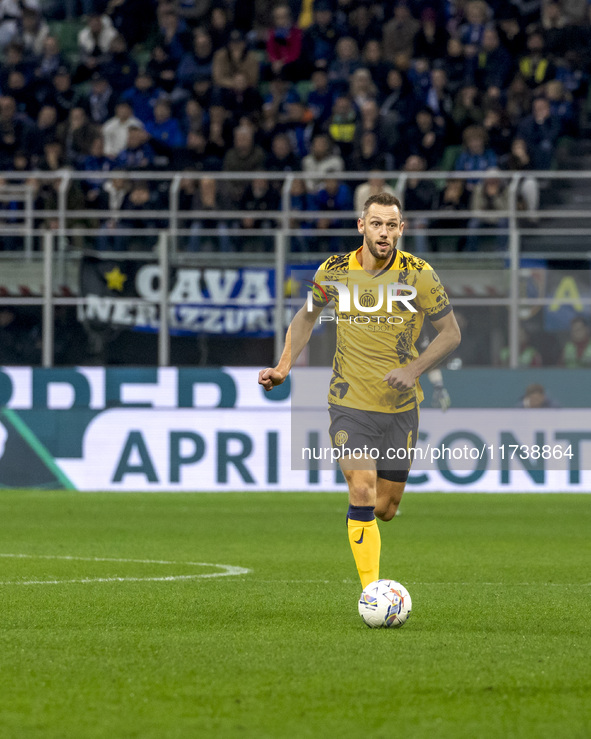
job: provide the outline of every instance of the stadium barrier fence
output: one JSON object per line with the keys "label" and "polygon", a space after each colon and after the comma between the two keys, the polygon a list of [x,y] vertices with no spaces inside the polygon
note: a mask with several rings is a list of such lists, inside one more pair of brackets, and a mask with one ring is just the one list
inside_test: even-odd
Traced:
{"label": "stadium barrier fence", "polygon": [[[0,178],[10,183],[0,187],[0,203],[17,204],[6,209],[3,226],[4,249],[0,254],[4,264],[17,260],[22,268],[43,260],[42,289],[39,295],[15,295],[5,289],[0,297],[0,306],[42,306],[42,365],[51,368],[54,363],[54,315],[56,306],[87,306],[88,296],[62,296],[55,291],[65,283],[69,265],[79,263],[83,256],[91,254],[107,260],[146,260],[147,249],[123,251],[97,249],[96,240],[105,235],[104,222],[131,218],[147,227],[125,228],[115,225],[107,235],[148,239],[148,252],[157,257],[161,275],[168,274],[170,266],[211,265],[228,266],[228,252],[188,252],[181,241],[195,235],[194,224],[213,219],[211,210],[180,210],[180,192],[184,181],[206,179],[247,184],[253,180],[253,173],[153,172],[80,172],[61,170],[54,172],[0,173]],[[436,267],[461,265],[464,269],[501,269],[509,271],[509,293],[501,297],[480,296],[454,298],[454,306],[506,306],[508,311],[509,367],[519,367],[520,311],[536,305],[549,305],[554,298],[520,295],[520,271],[533,263],[566,263],[588,270],[591,253],[587,240],[591,232],[591,211],[581,208],[542,207],[536,210],[520,210],[519,190],[525,176],[536,182],[541,190],[591,179],[591,173],[578,171],[509,172],[412,172],[412,179],[433,181],[439,185],[455,178],[469,182],[491,178],[503,180],[507,188],[507,210],[405,211],[408,224],[402,245],[406,239],[452,237],[475,239],[476,251],[422,251],[418,254]],[[312,239],[324,238],[332,246],[358,235],[355,228],[302,228],[302,220],[311,223],[329,217],[338,221],[354,221],[360,215],[355,211],[301,211],[291,207],[291,188],[296,179],[324,181],[327,174],[257,172],[255,177],[279,185],[281,209],[274,211],[218,210],[212,214],[230,225],[223,230],[226,237],[237,239],[271,239],[273,252],[231,252],[232,266],[260,267],[272,260],[275,268],[275,294],[274,327],[276,355],[281,351],[285,326],[284,282],[288,266],[322,261],[333,251],[293,250],[294,238],[301,245]],[[111,181],[114,177],[131,181],[147,180],[153,189],[162,189],[168,207],[156,210],[77,209],[69,207],[68,198],[74,183]],[[410,173],[396,172],[330,173],[330,178],[357,184],[376,178],[393,184],[403,203]],[[159,366],[166,366],[170,363],[169,310],[174,304],[166,290],[160,290]],[[54,183],[56,209],[36,208],[36,190],[39,183]],[[274,228],[240,228],[240,219],[247,218],[277,222]],[[220,237],[220,228],[197,228],[199,237]],[[565,297],[564,301],[589,306],[588,296]],[[455,222],[453,228],[444,228],[445,221]],[[524,250],[524,239],[531,241]],[[545,240],[551,243],[537,248]],[[466,223],[457,228],[458,220]]]}

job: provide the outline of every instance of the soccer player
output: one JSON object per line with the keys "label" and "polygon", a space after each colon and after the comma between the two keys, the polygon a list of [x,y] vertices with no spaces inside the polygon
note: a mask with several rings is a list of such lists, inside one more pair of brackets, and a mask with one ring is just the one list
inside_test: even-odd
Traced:
{"label": "soccer player", "polygon": [[[395,516],[408,477],[412,456],[410,449],[417,445],[419,404],[424,397],[417,378],[434,367],[460,343],[460,331],[447,295],[436,274],[424,260],[396,248],[404,228],[400,201],[388,192],[369,197],[356,224],[364,243],[357,250],[344,255],[334,255],[324,262],[316,273],[312,305],[304,305],[293,319],[287,332],[284,349],[276,367],[260,370],[259,383],[268,391],[285,380],[294,362],[309,340],[316,320],[328,302],[336,301],[337,341],[329,392],[330,434],[333,446],[341,449],[340,465],[349,488],[348,531],[350,543],[363,588],[378,578],[381,541],[376,518],[387,522]],[[436,337],[420,355],[415,347],[425,315],[437,331]],[[360,461],[346,451],[365,448],[369,451]]]}

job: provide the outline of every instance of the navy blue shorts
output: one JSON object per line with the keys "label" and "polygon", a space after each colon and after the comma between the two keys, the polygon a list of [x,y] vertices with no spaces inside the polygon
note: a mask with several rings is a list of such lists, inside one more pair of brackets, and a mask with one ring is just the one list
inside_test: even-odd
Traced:
{"label": "navy blue shorts", "polygon": [[384,413],[354,409],[341,406],[329,405],[329,413],[331,421],[329,432],[334,448],[342,448],[341,458],[359,459],[361,454],[374,460],[378,477],[397,482],[406,482],[412,462],[412,448],[416,447],[418,439],[418,407],[398,413]]}

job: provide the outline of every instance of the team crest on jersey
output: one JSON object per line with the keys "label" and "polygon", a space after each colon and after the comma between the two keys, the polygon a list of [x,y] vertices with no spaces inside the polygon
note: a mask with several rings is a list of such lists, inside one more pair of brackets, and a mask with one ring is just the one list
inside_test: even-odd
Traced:
{"label": "team crest on jersey", "polygon": [[359,303],[362,307],[367,308],[376,306],[376,298],[370,290],[365,290],[362,294],[359,299]]}
{"label": "team crest on jersey", "polygon": [[334,438],[336,447],[337,446],[343,446],[348,440],[348,434],[346,431],[342,430],[336,433]]}

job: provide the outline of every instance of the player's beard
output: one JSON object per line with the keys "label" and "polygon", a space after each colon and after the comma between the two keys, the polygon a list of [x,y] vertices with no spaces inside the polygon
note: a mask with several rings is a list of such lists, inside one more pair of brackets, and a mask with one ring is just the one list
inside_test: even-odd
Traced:
{"label": "player's beard", "polygon": [[377,240],[371,240],[365,233],[365,241],[369,250],[371,255],[376,259],[381,261],[390,259],[395,249],[398,239],[394,239],[393,243],[389,245],[388,251],[378,249],[377,245],[376,247]]}

